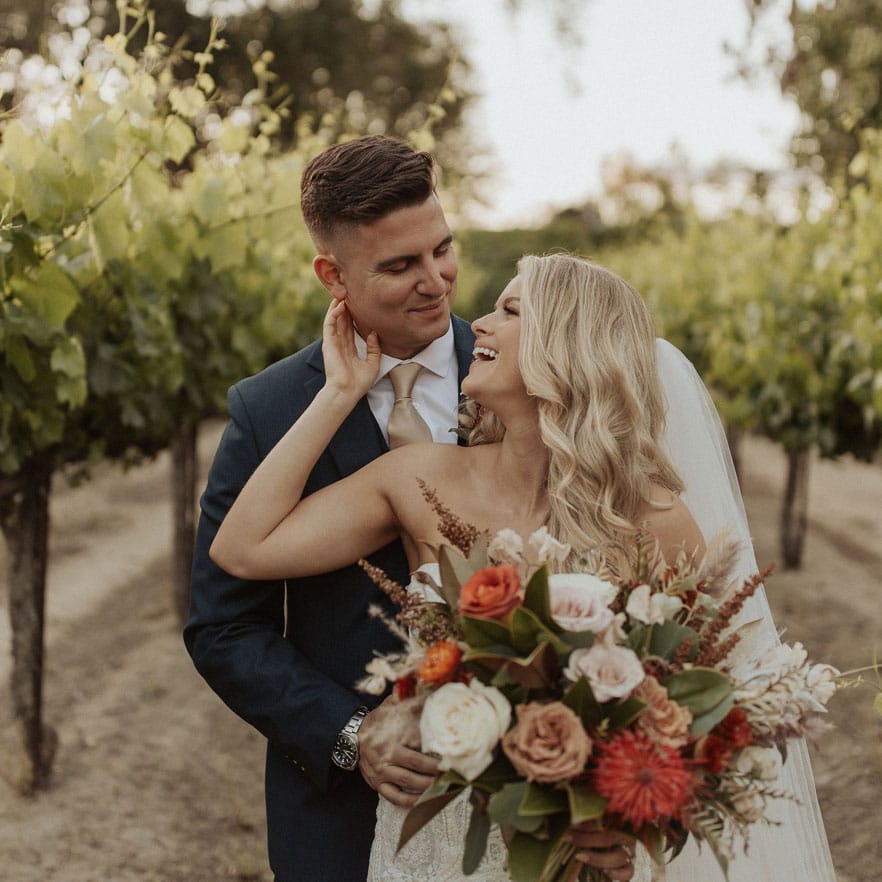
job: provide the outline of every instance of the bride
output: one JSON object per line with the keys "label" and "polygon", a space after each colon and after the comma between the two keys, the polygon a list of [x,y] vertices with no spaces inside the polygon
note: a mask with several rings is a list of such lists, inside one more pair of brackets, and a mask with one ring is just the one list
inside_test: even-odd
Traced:
{"label": "bride", "polygon": [[[490,314],[474,322],[475,359],[461,389],[487,411],[473,433],[471,447],[417,443],[397,448],[351,476],[301,499],[310,470],[349,412],[370,388],[377,374],[381,352],[375,333],[366,338],[366,358],[359,358],[346,301],[334,301],[323,325],[323,353],[328,381],[313,402],[253,474],[225,518],[210,551],[216,564],[240,578],[265,579],[306,576],[338,569],[401,537],[412,571],[432,563],[428,546],[442,544],[434,511],[425,503],[416,479],[421,477],[460,517],[491,533],[507,527],[527,537],[544,524],[557,539],[583,552],[597,546],[622,553],[641,525],[655,535],[665,553],[704,551],[706,539],[727,524],[745,541],[742,575],[754,568],[740,497],[719,432],[716,414],[695,371],[672,346],[656,345],[651,320],[642,299],[615,274],[572,256],[525,257]],[[751,839],[749,855],[730,865],[730,882],[774,882],[788,877],[813,882],[833,882],[834,876],[805,751],[800,744],[785,767],[785,785],[800,801],[785,801],[780,827],[761,830]],[[459,867],[467,813],[455,802],[421,831],[422,838],[394,854],[402,813],[381,799],[369,878],[380,880],[462,879]],[[574,831],[589,864],[604,869],[611,879],[649,881],[651,871],[645,854],[631,860],[632,844],[624,839],[598,841],[596,833]],[[723,877],[709,851],[690,848],[665,869],[665,882],[712,882]],[[505,881],[504,848],[497,839],[472,880]],[[760,597],[744,612],[758,621],[756,649],[777,639],[764,599]],[[577,567],[575,551],[563,568]],[[669,411],[668,435],[663,437],[666,407]]]}

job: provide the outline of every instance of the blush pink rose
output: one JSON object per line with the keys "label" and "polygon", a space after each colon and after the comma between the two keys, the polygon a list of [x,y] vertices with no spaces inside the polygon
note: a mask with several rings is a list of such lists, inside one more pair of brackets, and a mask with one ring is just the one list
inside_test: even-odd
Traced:
{"label": "blush pink rose", "polygon": [[522,775],[529,781],[552,783],[569,780],[582,773],[593,746],[578,716],[567,706],[560,701],[546,703],[534,702],[516,706],[517,723],[502,739],[503,750],[518,773]]}
{"label": "blush pink rose", "polygon": [[602,703],[614,699],[620,699],[629,696],[643,680],[645,675],[642,664],[634,652],[626,647],[597,642],[590,649],[574,649],[564,670],[565,677],[575,682],[582,676],[586,677],[597,701]]}
{"label": "blush pink rose", "polygon": [[589,631],[596,634],[603,633],[612,622],[614,617],[608,605],[615,599],[618,589],[609,583],[605,582],[590,574],[576,573],[562,573],[549,576],[549,598],[552,618],[562,629],[572,632],[580,632]]}

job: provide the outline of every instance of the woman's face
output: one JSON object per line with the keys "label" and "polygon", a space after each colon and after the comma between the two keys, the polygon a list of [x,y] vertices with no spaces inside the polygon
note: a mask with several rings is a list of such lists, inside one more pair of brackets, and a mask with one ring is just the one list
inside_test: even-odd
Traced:
{"label": "woman's face", "polygon": [[499,396],[515,392],[522,396],[526,393],[519,363],[520,319],[520,280],[516,276],[506,287],[498,299],[492,312],[472,322],[472,329],[475,334],[474,360],[462,385],[463,392],[493,410],[493,403]]}

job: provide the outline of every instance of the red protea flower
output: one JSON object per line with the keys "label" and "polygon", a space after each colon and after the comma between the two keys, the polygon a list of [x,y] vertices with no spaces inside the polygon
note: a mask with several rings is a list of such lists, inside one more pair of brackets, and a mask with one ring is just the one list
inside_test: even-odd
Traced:
{"label": "red protea flower", "polygon": [[593,777],[593,784],[598,793],[608,800],[608,811],[619,816],[637,831],[645,825],[676,817],[689,800],[692,792],[692,780],[677,750],[657,745],[641,732],[626,730],[614,736],[609,742],[596,744],[596,750],[599,755]]}

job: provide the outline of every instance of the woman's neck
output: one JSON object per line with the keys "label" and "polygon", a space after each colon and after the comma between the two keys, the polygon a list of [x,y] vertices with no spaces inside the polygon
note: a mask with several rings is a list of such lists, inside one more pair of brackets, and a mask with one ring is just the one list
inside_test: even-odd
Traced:
{"label": "woman's neck", "polygon": [[539,432],[538,420],[530,419],[508,425],[502,441],[497,448],[497,461],[493,472],[500,477],[500,490],[502,499],[513,498],[529,520],[538,520],[541,524],[546,520],[548,511],[547,479],[549,458],[547,447],[542,443]]}

